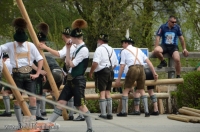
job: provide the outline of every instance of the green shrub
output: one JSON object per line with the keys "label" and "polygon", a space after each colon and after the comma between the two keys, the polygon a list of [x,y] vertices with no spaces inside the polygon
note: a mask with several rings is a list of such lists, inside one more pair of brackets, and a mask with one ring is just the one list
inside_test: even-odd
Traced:
{"label": "green shrub", "polygon": [[200,72],[198,71],[194,71],[189,73],[183,76],[184,82],[183,84],[179,84],[177,88],[176,94],[173,94],[177,96],[177,104],[179,108],[183,106],[194,108],[200,109]]}

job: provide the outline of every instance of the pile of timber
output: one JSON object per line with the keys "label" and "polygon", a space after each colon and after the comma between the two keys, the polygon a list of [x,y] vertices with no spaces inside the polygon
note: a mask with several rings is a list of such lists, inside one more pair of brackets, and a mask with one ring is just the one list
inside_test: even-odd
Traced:
{"label": "pile of timber", "polygon": [[185,122],[200,123],[200,110],[192,108],[187,107],[183,107],[178,110],[179,112],[177,115],[173,114],[167,116],[169,120],[170,119],[180,121]]}

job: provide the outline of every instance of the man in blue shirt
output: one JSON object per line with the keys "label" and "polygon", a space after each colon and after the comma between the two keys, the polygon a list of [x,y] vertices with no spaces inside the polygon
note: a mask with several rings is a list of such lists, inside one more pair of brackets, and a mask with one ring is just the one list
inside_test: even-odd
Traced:
{"label": "man in blue shirt", "polygon": [[[180,26],[176,24],[176,20],[175,16],[170,16],[167,23],[161,25],[157,32],[156,36],[155,47],[153,54],[161,60],[161,63],[156,67],[159,68],[165,67],[167,66],[167,62],[164,59],[163,55],[164,53],[168,53],[174,59],[177,78],[180,78],[180,72],[181,68],[180,57],[178,50],[178,37],[180,40],[183,51],[183,55],[186,57],[188,56],[188,52],[186,48],[186,44],[185,43],[183,35],[182,37],[182,32]],[[162,38],[161,45],[159,45],[160,38]]]}

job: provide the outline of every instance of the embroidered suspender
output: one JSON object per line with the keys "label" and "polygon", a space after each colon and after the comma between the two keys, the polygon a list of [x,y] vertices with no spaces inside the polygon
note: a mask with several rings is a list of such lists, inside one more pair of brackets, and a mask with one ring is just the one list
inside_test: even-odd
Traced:
{"label": "embroidered suspender", "polygon": [[28,52],[17,53],[16,50],[16,46],[14,41],[13,45],[14,43],[14,54],[15,58],[16,68],[18,68],[18,63],[17,59],[23,58],[27,58],[28,59],[29,67],[30,65],[30,46],[27,41],[26,43],[28,50]]}

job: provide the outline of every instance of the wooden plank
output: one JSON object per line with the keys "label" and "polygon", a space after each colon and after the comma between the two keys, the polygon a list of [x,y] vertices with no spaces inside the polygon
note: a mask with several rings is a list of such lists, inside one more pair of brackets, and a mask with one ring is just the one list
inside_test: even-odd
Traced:
{"label": "wooden plank", "polygon": [[[163,84],[161,85],[170,84],[179,84],[183,83],[184,79],[183,81],[183,78],[175,78],[173,79],[158,79],[157,81],[151,80],[147,80],[145,81],[145,85],[148,86],[160,85]],[[95,87],[95,82],[93,81],[89,82],[86,82],[86,89],[96,88]],[[62,90],[64,86],[65,85],[61,85],[59,89],[60,90]],[[112,85],[112,87],[115,87],[115,82],[113,82]],[[121,82],[121,87],[123,84],[123,82]],[[136,83],[133,85],[136,86]]]}
{"label": "wooden plank", "polygon": [[[165,99],[169,98],[169,93],[155,93],[156,97],[161,99]],[[85,99],[99,99],[99,94],[85,94]],[[111,94],[111,98],[116,99],[121,99],[122,98],[122,94]],[[135,98],[133,96],[133,94],[129,94],[129,98],[131,99]],[[25,99],[28,99],[28,96],[26,95],[21,96]],[[52,99],[52,96],[50,95],[45,98],[49,99]],[[149,94],[147,93],[144,94],[148,97],[149,97]],[[12,100],[13,98],[13,96],[9,96],[11,97]]]}

